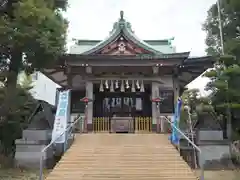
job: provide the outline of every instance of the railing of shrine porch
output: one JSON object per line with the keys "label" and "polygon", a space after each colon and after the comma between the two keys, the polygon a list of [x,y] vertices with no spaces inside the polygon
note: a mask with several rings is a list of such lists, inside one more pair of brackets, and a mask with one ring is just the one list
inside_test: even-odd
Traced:
{"label": "railing of shrine porch", "polygon": [[[146,132],[152,132],[152,117],[133,117],[134,125],[133,127],[135,132],[143,133]],[[111,130],[111,118],[109,117],[94,117],[93,120],[93,131],[96,132],[110,132]]]}
{"label": "railing of shrine porch", "polygon": [[[160,119],[160,118],[169,124],[173,128],[187,141],[188,141],[188,143],[192,145],[195,150],[198,151],[199,158],[200,174],[200,180],[204,180],[204,167],[205,161],[204,156],[200,148],[201,147],[199,147],[191,140],[183,133],[185,132],[182,132],[179,128],[174,125],[170,119],[164,116],[162,116],[158,118]],[[163,122],[164,121],[160,122],[163,123]]]}

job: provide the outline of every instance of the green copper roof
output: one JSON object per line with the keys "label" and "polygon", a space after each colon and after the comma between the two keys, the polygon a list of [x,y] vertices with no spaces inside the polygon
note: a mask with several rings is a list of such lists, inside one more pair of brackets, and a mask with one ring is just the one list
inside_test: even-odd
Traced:
{"label": "green copper roof", "polygon": [[[172,42],[173,38],[169,39],[165,39],[155,40],[142,40],[145,42],[149,45],[170,45],[172,44],[171,40]],[[83,39],[79,39],[75,41],[76,45],[93,45],[95,46],[96,44],[101,42],[101,40],[93,40]]]}
{"label": "green copper roof", "polygon": [[[151,46],[145,42],[141,40],[137,37],[136,36],[131,28],[131,24],[124,19],[123,15],[123,11],[121,11],[120,14],[120,18],[118,22],[114,23],[114,25],[113,29],[108,37],[104,40],[96,44],[93,48],[82,53],[83,54],[90,54],[102,49],[104,47],[115,40],[119,37],[122,36],[130,40],[139,46],[154,54],[163,54],[162,52],[158,51]],[[171,42],[170,39],[169,42]]]}

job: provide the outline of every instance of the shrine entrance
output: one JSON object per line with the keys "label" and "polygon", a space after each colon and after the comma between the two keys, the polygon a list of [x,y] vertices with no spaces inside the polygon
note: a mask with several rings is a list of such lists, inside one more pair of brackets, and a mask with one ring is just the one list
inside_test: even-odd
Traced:
{"label": "shrine entrance", "polygon": [[[135,113],[136,109],[136,95],[135,93],[119,92],[108,92],[106,93],[99,93],[99,96],[102,97],[101,100],[103,102],[99,102],[102,104],[103,112],[104,114],[105,112],[105,116],[114,117],[133,117]],[[140,107],[138,108],[142,108],[142,103],[140,101]],[[142,100],[141,97],[140,100]]]}
{"label": "shrine entrance", "polygon": [[94,129],[97,131],[124,132],[134,132],[138,126],[138,119],[143,121],[144,119],[148,119],[148,122],[145,120],[149,127],[151,126],[150,122],[150,118],[152,114],[150,95],[150,86],[146,86],[144,92],[139,91],[135,92],[127,91],[123,92],[116,90],[113,92],[107,91],[103,92],[95,91],[94,96],[93,113],[94,117],[93,121],[94,125]]}

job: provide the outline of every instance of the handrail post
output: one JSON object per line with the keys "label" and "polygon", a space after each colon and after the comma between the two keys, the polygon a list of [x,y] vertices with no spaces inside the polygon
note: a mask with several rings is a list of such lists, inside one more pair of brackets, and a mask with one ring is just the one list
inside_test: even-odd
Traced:
{"label": "handrail post", "polygon": [[40,167],[39,176],[39,180],[43,180],[43,152],[41,152],[40,163]]}
{"label": "handrail post", "polygon": [[199,158],[200,174],[200,180],[204,180],[204,173],[205,157],[204,159],[203,154],[200,148],[192,141],[177,127],[174,125],[175,124],[171,122],[167,117],[163,116],[164,117],[163,119],[167,121],[176,131],[179,131],[177,132],[183,136],[181,137],[184,137],[193,147],[194,148],[199,152]]}
{"label": "handrail post", "polygon": [[64,146],[63,149],[63,153],[65,153],[67,149],[68,141],[68,132],[66,132],[64,139],[65,137],[65,141],[63,145]]}
{"label": "handrail post", "polygon": [[[62,136],[65,134],[65,135],[69,135],[68,134],[69,130],[74,126],[75,126],[78,121],[82,120],[82,117],[78,116],[77,116],[74,122],[70,125],[61,133],[54,138],[56,139],[52,139],[52,141],[46,146],[41,150],[40,162],[39,173],[39,180],[43,180],[43,166],[44,154],[56,141],[57,140]],[[66,143],[67,139],[68,141],[68,136],[67,137],[65,140],[66,140],[63,145],[64,145],[64,153],[66,149],[65,149],[67,144]]]}
{"label": "handrail post", "polygon": [[199,152],[199,159],[200,163],[199,161],[200,171],[200,180],[204,180],[204,167],[205,161],[204,163],[205,159],[203,157],[203,153],[201,152]]}

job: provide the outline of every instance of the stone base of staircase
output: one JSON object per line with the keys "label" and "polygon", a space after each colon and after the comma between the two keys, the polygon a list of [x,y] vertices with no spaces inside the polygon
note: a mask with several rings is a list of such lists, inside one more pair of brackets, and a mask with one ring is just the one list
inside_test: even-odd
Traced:
{"label": "stone base of staircase", "polygon": [[167,135],[157,134],[83,134],[77,136],[75,141],[71,148],[68,150],[46,179],[49,180],[60,180],[58,179],[67,180],[195,180],[197,179],[195,175],[186,163],[181,157],[176,149],[169,143]]}

